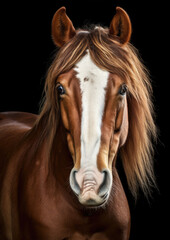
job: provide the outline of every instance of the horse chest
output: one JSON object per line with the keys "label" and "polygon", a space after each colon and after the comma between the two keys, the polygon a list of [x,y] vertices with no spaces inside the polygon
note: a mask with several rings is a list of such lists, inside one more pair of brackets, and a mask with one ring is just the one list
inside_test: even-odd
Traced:
{"label": "horse chest", "polygon": [[[61,204],[58,209],[58,217],[60,224],[59,229],[63,229],[63,231],[66,235],[68,240],[100,240],[98,239],[107,240],[113,240],[113,235],[115,240],[125,240],[129,234],[130,227],[129,223],[130,221],[129,210],[126,206],[122,206],[120,211],[109,207],[100,211],[92,210],[76,211],[69,206],[64,205],[60,202]],[[122,215],[122,211],[124,212]]]}
{"label": "horse chest", "polygon": [[[101,238],[103,240],[112,240],[112,236],[117,236],[114,240],[122,240],[126,239],[127,235],[128,222],[125,224],[119,221],[118,217],[116,216],[116,212],[112,209],[108,209],[104,212],[98,213],[94,210],[86,212],[84,211],[77,211],[67,202],[62,198],[57,201],[57,205],[52,200],[46,201],[46,206],[43,204],[36,205],[34,209],[34,216],[28,220],[28,229],[27,227],[28,235],[31,233],[34,234],[29,237],[33,237],[38,240],[66,240],[64,239],[71,240],[97,240]],[[122,237],[125,233],[126,237]]]}
{"label": "horse chest", "polygon": [[[65,192],[65,196],[60,193],[60,188],[54,195],[53,189],[51,193],[49,188],[43,187],[41,185],[41,180],[36,176],[36,181],[30,177],[28,182],[22,186],[22,190],[24,193],[20,199],[22,203],[20,207],[20,226],[25,235],[30,236],[28,240],[32,239],[43,240],[62,240],[66,239],[71,240],[75,240],[79,239],[86,240],[86,239],[91,240],[99,239],[97,234],[102,234],[102,240],[109,239],[107,240],[112,240],[112,236],[119,236],[115,240],[119,239],[122,240],[127,239],[123,235],[128,232],[130,219],[128,204],[123,189],[119,186],[119,194],[115,194],[112,200],[105,209],[95,210],[86,209],[78,210],[72,203],[73,199]],[[55,189],[51,181],[50,187]],[[78,233],[81,237],[77,238]]]}

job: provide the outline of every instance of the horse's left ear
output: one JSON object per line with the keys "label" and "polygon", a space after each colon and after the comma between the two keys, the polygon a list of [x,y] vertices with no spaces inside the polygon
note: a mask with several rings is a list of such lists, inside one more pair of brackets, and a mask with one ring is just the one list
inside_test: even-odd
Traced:
{"label": "horse's left ear", "polygon": [[58,46],[59,47],[61,47],[73,37],[76,33],[75,29],[71,21],[67,15],[66,14],[66,8],[64,7],[62,7],[58,10],[57,10],[53,17],[52,22],[52,37],[54,44]]}
{"label": "horse's left ear", "polygon": [[115,36],[118,38],[121,44],[126,44],[130,39],[132,30],[131,23],[130,19],[126,11],[119,7],[116,8],[116,13],[111,22],[109,31],[110,35]]}

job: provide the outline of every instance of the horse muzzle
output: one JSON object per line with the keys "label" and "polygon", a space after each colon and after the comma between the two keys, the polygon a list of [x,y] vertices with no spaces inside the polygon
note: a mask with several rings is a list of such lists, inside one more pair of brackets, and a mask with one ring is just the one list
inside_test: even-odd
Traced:
{"label": "horse muzzle", "polygon": [[80,203],[85,206],[90,207],[95,207],[100,206],[106,203],[109,197],[112,184],[112,175],[110,171],[111,170],[106,170],[106,169],[101,172],[95,167],[91,167],[87,166],[89,167],[84,167],[77,170],[73,168],[70,174],[70,185],[73,191],[76,195],[77,196]]}

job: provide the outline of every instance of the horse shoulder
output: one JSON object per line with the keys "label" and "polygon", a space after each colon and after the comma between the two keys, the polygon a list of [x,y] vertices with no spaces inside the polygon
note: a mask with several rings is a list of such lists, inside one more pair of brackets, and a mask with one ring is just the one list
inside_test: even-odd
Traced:
{"label": "horse shoulder", "polygon": [[7,163],[8,160],[14,152],[15,151],[16,152],[20,144],[18,143],[22,142],[22,140],[27,132],[31,129],[35,122],[37,117],[36,115],[30,113],[12,112],[3,112],[5,113],[0,113],[0,166],[3,167],[3,165]]}
{"label": "horse shoulder", "polygon": [[[36,119],[36,115],[31,114],[27,113],[13,112],[6,112],[4,113],[0,113],[0,170],[1,168],[0,175],[0,226],[2,231],[0,235],[2,235],[2,239],[6,239],[5,237],[11,240],[11,216],[12,218],[11,211],[12,205],[15,201],[11,202],[11,189],[14,189],[16,185],[15,180],[18,175],[18,167],[19,151],[21,151],[22,145],[24,141],[26,135],[33,126]],[[13,199],[15,198],[13,195]]]}
{"label": "horse shoulder", "polygon": [[21,112],[3,112],[1,113],[0,114],[0,126],[6,124],[4,125],[9,124],[10,124],[10,123],[15,125],[16,123],[20,124],[19,123],[29,127],[32,127],[34,124],[37,118],[37,115],[31,113]]}

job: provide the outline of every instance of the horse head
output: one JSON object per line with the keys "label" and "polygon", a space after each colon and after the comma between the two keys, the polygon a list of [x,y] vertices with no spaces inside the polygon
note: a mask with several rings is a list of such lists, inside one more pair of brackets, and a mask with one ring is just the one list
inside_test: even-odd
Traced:
{"label": "horse head", "polygon": [[[118,149],[123,145],[126,139],[128,131],[128,117],[126,95],[127,87],[124,81],[117,75],[99,67],[92,59],[90,51],[87,47],[81,59],[75,64],[73,68],[69,71],[58,76],[56,83],[57,92],[59,97],[59,103],[61,112],[61,116],[67,135],[68,146],[74,162],[74,167],[70,174],[70,185],[72,189],[77,196],[81,204],[89,206],[96,206],[101,205],[106,202],[109,197],[112,185],[112,168],[115,162]],[[57,46],[61,47],[77,35],[83,34],[87,39],[90,32],[80,30],[76,32],[71,21],[66,14],[65,8],[61,7],[54,15],[52,23],[52,37],[54,42]],[[124,45],[129,41],[131,33],[131,24],[127,14],[122,8],[117,8],[117,12],[110,25],[108,35],[112,36],[119,41],[120,45]]]}

